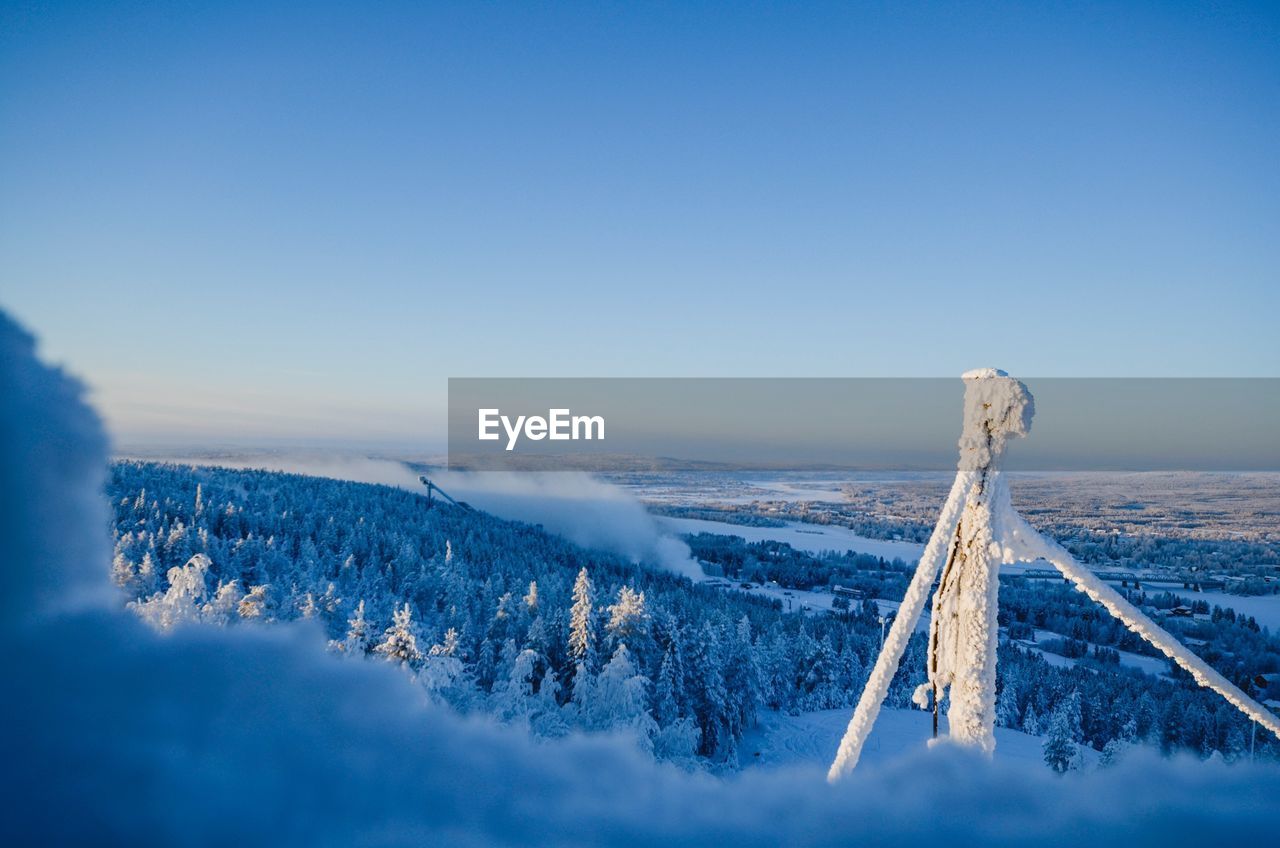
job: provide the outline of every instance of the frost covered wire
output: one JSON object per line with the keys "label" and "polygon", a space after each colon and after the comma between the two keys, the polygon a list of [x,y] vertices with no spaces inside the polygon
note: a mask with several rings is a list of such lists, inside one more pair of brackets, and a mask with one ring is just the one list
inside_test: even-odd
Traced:
{"label": "frost covered wire", "polygon": [[905,595],[830,768],[827,779],[833,782],[854,768],[873,726],[911,635],[915,628],[940,567],[949,550],[969,490],[977,477],[971,473],[959,472]]}
{"label": "frost covered wire", "polygon": [[1280,738],[1280,719],[1233,684],[1193,653],[1080,563],[1056,542],[1042,536],[1014,512],[1010,526],[1016,522],[1023,537],[1032,544],[1039,541],[1037,555],[1053,564],[1082,592],[1105,608],[1131,630],[1159,650],[1185,670],[1202,686],[1216,692],[1250,718]]}

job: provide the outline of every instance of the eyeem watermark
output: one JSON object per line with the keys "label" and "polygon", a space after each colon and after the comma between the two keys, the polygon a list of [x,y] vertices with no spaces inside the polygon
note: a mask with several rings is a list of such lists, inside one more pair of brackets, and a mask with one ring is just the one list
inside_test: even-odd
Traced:
{"label": "eyeem watermark", "polygon": [[499,428],[505,432],[507,439],[505,450],[513,451],[522,434],[525,438],[535,441],[546,439],[556,441],[603,440],[605,423],[603,415],[573,415],[568,408],[550,408],[546,417],[534,415],[529,416],[519,415],[513,420],[508,416],[502,415],[499,408],[480,408],[478,412],[478,438],[482,441],[498,441],[502,437]]}
{"label": "eyeem watermark", "polygon": [[[817,378],[449,378],[449,467],[473,470],[568,470],[589,472],[759,470],[955,471],[957,411],[963,401],[964,383],[958,376],[937,379]],[[1004,468],[1010,471],[1280,471],[1280,378],[1023,378],[1038,408],[1035,438],[1023,440],[1009,451]]]}

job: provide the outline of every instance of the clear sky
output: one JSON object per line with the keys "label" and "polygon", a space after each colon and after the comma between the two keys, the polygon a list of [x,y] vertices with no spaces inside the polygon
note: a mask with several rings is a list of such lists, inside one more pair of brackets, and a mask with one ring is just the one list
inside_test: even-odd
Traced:
{"label": "clear sky", "polygon": [[42,337],[45,353],[86,377],[121,438],[423,440],[439,437],[446,376],[943,376],[988,363],[1026,376],[1280,375],[1280,11],[1275,4],[1119,3],[974,4],[424,3],[4,3],[0,15],[0,304]]}

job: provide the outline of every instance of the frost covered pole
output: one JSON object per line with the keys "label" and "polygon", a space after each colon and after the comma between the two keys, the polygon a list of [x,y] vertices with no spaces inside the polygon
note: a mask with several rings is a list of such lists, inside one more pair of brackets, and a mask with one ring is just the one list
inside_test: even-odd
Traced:
{"label": "frost covered pole", "polygon": [[953,737],[992,750],[982,740],[993,736],[983,723],[994,721],[993,705],[984,703],[987,691],[994,700],[995,662],[995,596],[1000,562],[991,549],[990,506],[1008,496],[997,469],[1007,438],[1027,433],[1033,409],[1032,398],[1023,385],[997,369],[982,369],[964,374],[966,388],[958,474],[886,640],[846,731],[827,778],[833,782],[856,765],[941,566],[943,575],[930,626],[929,682],[917,694],[917,702],[932,688],[936,701],[947,687],[952,686],[952,705],[947,717]]}
{"label": "frost covered pole", "polygon": [[925,708],[932,693],[936,737],[938,711],[944,696],[949,699],[947,718],[950,739],[990,754],[995,750],[994,726],[999,568],[1007,559],[993,532],[992,512],[1008,502],[1008,491],[999,469],[1007,438],[1027,435],[1034,410],[1033,399],[1022,383],[995,369],[982,369],[965,374],[964,426],[960,442],[960,473],[973,476],[955,534],[952,551],[935,593],[930,628],[928,683],[916,690],[914,701]]}

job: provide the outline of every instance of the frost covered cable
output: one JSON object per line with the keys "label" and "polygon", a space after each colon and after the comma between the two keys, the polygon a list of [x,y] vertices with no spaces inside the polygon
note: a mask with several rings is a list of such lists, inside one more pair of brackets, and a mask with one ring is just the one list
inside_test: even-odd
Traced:
{"label": "frost covered cable", "polygon": [[1280,738],[1280,718],[1255,701],[1174,638],[1112,588],[1104,583],[1056,542],[1041,535],[1023,519],[1015,514],[1017,528],[1029,548],[1054,565],[1085,594],[1105,608],[1134,632],[1159,650],[1185,670],[1201,685],[1218,693],[1247,716]]}
{"label": "frost covered cable", "polygon": [[[942,672],[939,661],[939,644],[941,637],[939,623],[944,619],[940,609],[941,600],[946,597],[952,584],[951,575],[961,544],[960,538],[961,528],[957,522],[941,574],[938,587],[934,594],[933,608],[930,622],[926,662],[927,676],[926,688],[931,688],[933,697],[932,724],[933,738],[937,737],[939,724],[938,719],[941,693],[940,684]],[[928,696],[923,689],[918,689],[912,700],[923,709],[928,707]]]}
{"label": "frost covered cable", "polygon": [[856,766],[863,746],[873,726],[911,635],[923,609],[942,561],[949,549],[959,520],[960,513],[975,475],[963,472],[958,473],[939,519],[927,544],[873,669],[850,721],[828,774],[828,781],[833,782]]}

